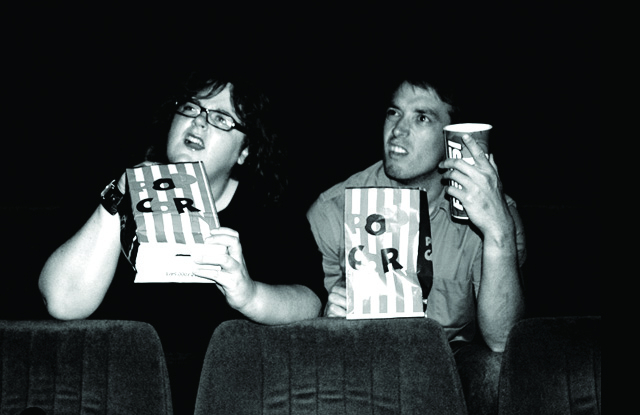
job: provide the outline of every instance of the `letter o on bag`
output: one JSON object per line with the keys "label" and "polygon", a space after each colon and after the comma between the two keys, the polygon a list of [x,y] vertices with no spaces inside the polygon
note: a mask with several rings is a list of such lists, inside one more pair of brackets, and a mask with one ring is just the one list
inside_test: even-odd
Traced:
{"label": "letter o on bag", "polygon": [[369,234],[376,236],[382,234],[386,232],[386,224],[384,216],[377,214],[373,214],[367,217],[365,229]]}

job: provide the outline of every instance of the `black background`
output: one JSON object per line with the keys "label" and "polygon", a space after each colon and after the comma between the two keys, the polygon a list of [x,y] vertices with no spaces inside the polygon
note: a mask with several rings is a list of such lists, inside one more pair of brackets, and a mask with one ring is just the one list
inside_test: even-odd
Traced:
{"label": "black background", "polygon": [[[165,9],[51,6],[10,8],[3,12],[3,157],[5,171],[1,203],[15,246],[4,254],[15,269],[4,282],[4,293],[18,289],[11,278],[19,279],[26,295],[32,295],[38,271],[27,264],[40,264],[40,258],[17,261],[47,244],[56,229],[37,220],[52,208],[73,209],[73,200],[92,201],[108,181],[142,159],[151,114],[167,88],[195,63],[230,61],[269,81],[282,134],[291,146],[292,187],[304,207],[322,191],[379,159],[382,140],[380,105],[385,102],[379,88],[388,74],[406,66],[442,66],[464,87],[476,118],[467,121],[493,123],[491,143],[506,192],[517,201],[527,228],[530,263],[528,293],[531,314],[600,314],[599,229],[594,201],[601,200],[599,178],[602,163],[596,152],[600,127],[599,82],[599,10],[585,2],[533,2],[522,5],[471,5],[453,1],[442,7],[428,2],[410,5],[395,2],[378,9],[340,5],[274,7],[195,2]],[[30,236],[17,235],[15,220],[23,221]]]}

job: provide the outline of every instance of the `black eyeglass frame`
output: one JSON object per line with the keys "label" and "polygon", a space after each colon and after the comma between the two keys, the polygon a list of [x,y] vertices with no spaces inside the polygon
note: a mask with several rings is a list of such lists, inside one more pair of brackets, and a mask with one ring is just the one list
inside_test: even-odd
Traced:
{"label": "black eyeglass frame", "polygon": [[[175,102],[176,107],[175,112],[180,115],[191,118],[196,118],[204,112],[206,115],[205,120],[206,118],[207,123],[215,127],[224,131],[229,131],[235,129],[245,134],[247,133],[246,127],[238,122],[230,115],[217,110],[207,108],[200,105],[196,103],[191,100],[187,100],[183,102]],[[209,116],[211,113],[218,114],[230,119],[231,125],[228,129],[223,128],[220,126],[214,124],[209,120]],[[198,114],[193,116],[185,114],[179,111],[180,106],[188,103],[191,104],[199,108],[200,110]]]}

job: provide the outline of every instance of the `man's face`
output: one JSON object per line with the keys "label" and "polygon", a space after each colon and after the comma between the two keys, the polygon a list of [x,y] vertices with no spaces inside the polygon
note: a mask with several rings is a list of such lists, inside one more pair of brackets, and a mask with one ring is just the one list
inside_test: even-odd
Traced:
{"label": "man's face", "polygon": [[[167,154],[170,163],[202,161],[208,176],[211,181],[228,179],[231,170],[236,163],[242,164],[248,154],[248,150],[243,144],[245,135],[236,129],[225,131],[215,127],[207,122],[205,112],[193,119],[179,114],[175,115],[168,135]],[[214,109],[232,116],[236,121],[239,119],[231,103],[230,87],[228,85],[214,97],[204,98],[193,97],[193,101],[208,109]]]}
{"label": "man's face", "polygon": [[392,102],[387,110],[384,128],[384,164],[386,176],[405,184],[423,187],[434,179],[441,180],[438,171],[438,163],[444,159],[445,153],[442,128],[450,123],[449,106],[440,99],[436,92],[431,89],[427,90],[413,86],[405,82],[397,89],[392,98]]}

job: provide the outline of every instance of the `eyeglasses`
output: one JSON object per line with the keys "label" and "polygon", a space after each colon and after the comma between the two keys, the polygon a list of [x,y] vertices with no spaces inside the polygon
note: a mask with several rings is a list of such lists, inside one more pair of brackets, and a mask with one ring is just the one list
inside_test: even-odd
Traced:
{"label": "eyeglasses", "polygon": [[229,131],[234,128],[239,131],[246,134],[246,130],[245,127],[235,121],[231,116],[215,110],[203,107],[191,101],[186,102],[181,104],[176,102],[177,107],[176,112],[181,115],[192,118],[197,118],[202,112],[206,113],[206,118],[207,122],[215,127],[225,131]]}

